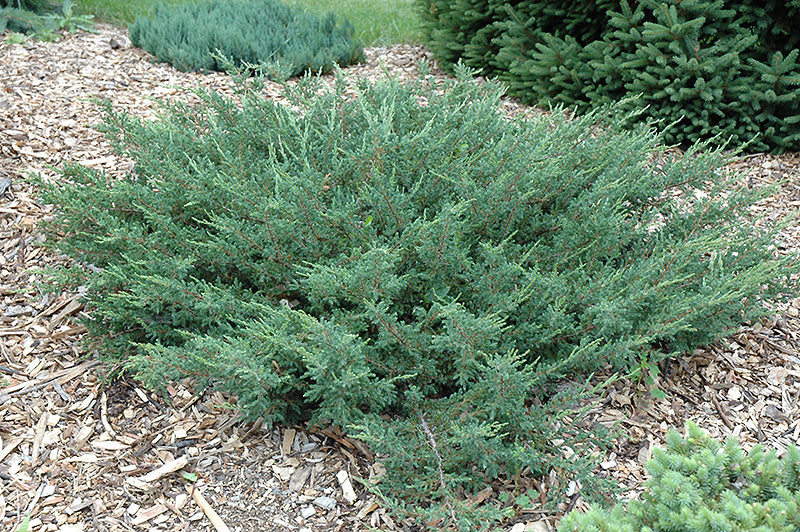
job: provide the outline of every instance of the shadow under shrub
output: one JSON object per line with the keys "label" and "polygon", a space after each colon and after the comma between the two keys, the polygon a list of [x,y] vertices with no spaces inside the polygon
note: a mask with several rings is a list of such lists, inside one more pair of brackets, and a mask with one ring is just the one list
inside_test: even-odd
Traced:
{"label": "shadow under shrub", "polygon": [[195,0],[175,4],[157,3],[149,16],[138,17],[130,27],[131,43],[151,53],[160,61],[166,62],[181,70],[214,71],[226,71],[229,62],[235,65],[258,65],[274,77],[280,79],[298,75],[304,72],[329,72],[336,63],[343,66],[359,62],[364,57],[362,45],[353,36],[353,29],[349,22],[337,23],[334,13],[319,17],[287,5],[279,0]]}
{"label": "shadow under shrub", "polygon": [[[652,131],[624,132],[611,108],[569,122],[560,110],[537,120],[506,119],[499,112],[500,89],[471,83],[462,78],[440,86],[432,81],[359,83],[356,97],[345,97],[343,78],[330,90],[310,79],[286,91],[295,108],[275,104],[243,86],[240,106],[226,96],[201,92],[204,103],[198,108],[166,103],[159,121],[143,121],[109,108],[105,128],[118,152],[136,161],[133,171],[120,181],[79,165],[65,168],[63,184],[41,184],[43,200],[60,208],[48,227],[50,241],[79,264],[58,274],[62,281],[88,285],[89,335],[106,359],[119,362],[150,387],[189,375],[235,393],[245,413],[274,422],[300,419],[341,425],[391,456],[383,490],[408,498],[432,496],[452,500],[457,489],[478,489],[497,476],[546,473],[559,460],[551,442],[557,437],[589,450],[592,438],[564,420],[572,393],[559,393],[549,385],[565,375],[585,374],[608,366],[624,370],[692,349],[724,335],[726,327],[764,312],[760,298],[776,297],[795,265],[773,254],[769,232],[758,229],[748,208],[763,192],[749,191],[720,170],[721,156],[717,152],[664,153]],[[451,503],[438,509],[466,524],[469,512],[455,512]]]}

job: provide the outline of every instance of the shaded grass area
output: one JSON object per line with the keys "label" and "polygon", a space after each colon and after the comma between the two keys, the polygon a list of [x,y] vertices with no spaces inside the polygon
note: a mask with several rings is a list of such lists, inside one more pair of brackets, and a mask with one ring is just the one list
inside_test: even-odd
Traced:
{"label": "shaded grass area", "polygon": [[[413,0],[349,0],[345,2],[338,0],[284,0],[291,5],[295,5],[316,14],[324,14],[332,10],[338,17],[348,19],[354,26],[357,37],[368,46],[379,46],[400,43],[416,43],[421,42],[420,26],[413,5]],[[175,3],[186,0],[138,0],[134,2],[127,0],[75,0],[76,12],[93,14],[100,19],[116,24],[125,25],[131,22],[138,16],[147,14],[155,3],[160,1]]]}

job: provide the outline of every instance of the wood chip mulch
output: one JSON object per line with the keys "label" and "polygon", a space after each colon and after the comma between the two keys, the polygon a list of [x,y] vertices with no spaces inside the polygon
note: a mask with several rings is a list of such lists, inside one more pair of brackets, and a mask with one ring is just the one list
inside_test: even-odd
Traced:
{"label": "wood chip mulch", "polygon": [[[37,222],[51,214],[54,207],[40,204],[27,177],[32,172],[57,179],[57,167],[68,160],[122,176],[130,167],[93,128],[103,117],[93,98],[109,99],[115,108],[151,118],[157,110],[156,98],[192,100],[191,89],[199,85],[232,94],[226,74],[181,73],[130,46],[126,31],[102,24],[96,33],[65,34],[59,42],[0,43],[0,393],[0,530],[14,530],[30,515],[29,530],[71,532],[108,531],[218,531],[415,530],[408,523],[396,522],[356,480],[381,476],[382,468],[368,448],[333,429],[311,432],[300,426],[267,427],[239,422],[232,398],[213,390],[194,392],[185,381],[168,386],[168,402],[126,377],[106,384],[96,353],[82,352],[81,292],[49,295],[39,285],[43,275],[36,269],[66,261],[43,248]],[[670,428],[680,429],[690,419],[717,438],[736,434],[746,447],[761,443],[780,452],[800,441],[800,300],[777,309],[774,318],[738,330],[723,341],[675,362],[660,385],[668,397],[658,400],[624,379],[599,396],[588,420],[609,425],[620,423],[624,434],[603,461],[599,473],[613,476],[635,496],[646,475],[642,466]],[[782,181],[779,192],[758,206],[765,214],[778,220],[796,211],[800,203],[800,156],[752,155],[734,164],[752,185]],[[417,61],[430,56],[421,46],[400,46],[368,50],[368,62],[346,69],[355,76],[415,76]],[[500,529],[514,532],[554,530],[558,515],[546,513],[537,498]],[[529,486],[543,495],[554,489],[565,489],[570,501],[560,508],[584,507],[579,486],[557,487],[556,473]],[[781,234],[777,249],[800,250],[800,225],[794,224]],[[473,497],[476,504],[497,500],[497,493],[520,488],[499,483]],[[505,108],[514,113],[523,107],[509,100]],[[278,85],[266,87],[269,96],[279,97]]]}

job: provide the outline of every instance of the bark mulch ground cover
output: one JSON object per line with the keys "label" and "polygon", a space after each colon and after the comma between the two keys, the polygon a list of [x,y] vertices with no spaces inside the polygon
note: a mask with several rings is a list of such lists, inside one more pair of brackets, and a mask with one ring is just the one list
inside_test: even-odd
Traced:
{"label": "bark mulch ground cover", "polygon": [[[188,382],[167,386],[168,401],[127,378],[105,381],[106,368],[81,345],[81,292],[48,295],[40,286],[40,268],[67,260],[44,249],[37,223],[51,214],[55,207],[39,204],[27,177],[31,172],[57,178],[54,168],[69,160],[122,176],[131,165],[118,157],[96,129],[102,114],[93,98],[109,99],[115,107],[149,118],[157,109],[156,99],[194,99],[191,89],[199,85],[231,93],[227,75],[183,73],[153,61],[146,53],[131,47],[125,30],[100,25],[97,33],[68,34],[56,43],[0,44],[0,530],[16,530],[25,516],[30,516],[30,531],[124,531],[413,530],[407,523],[397,522],[356,480],[381,476],[380,460],[367,447],[332,428],[312,431],[302,426],[267,427],[238,421],[234,399],[212,389],[193,392]],[[780,452],[800,438],[800,300],[776,309],[773,318],[741,328],[722,341],[673,363],[660,385],[667,398],[654,400],[634,382],[622,380],[598,397],[587,420],[610,425],[620,423],[621,435],[597,473],[611,475],[635,495],[644,478],[643,464],[669,428],[680,428],[690,419],[718,438],[736,434],[747,447],[759,442]],[[781,181],[780,190],[757,207],[776,220],[796,212],[800,203],[800,156],[789,156],[751,155],[732,165],[752,187]],[[429,56],[421,46],[398,46],[367,50],[368,62],[345,70],[354,76],[414,76],[418,60]],[[517,532],[554,530],[558,516],[544,511],[537,498],[501,529]],[[543,497],[559,487],[555,470],[550,478],[528,481],[530,486],[492,485],[475,497],[475,503],[497,500],[498,493],[528,487]],[[800,250],[800,225],[794,224],[780,235],[776,250]],[[560,510],[584,505],[579,487],[567,486],[570,497]],[[522,112],[526,109],[510,100],[506,105],[508,112]],[[279,87],[267,86],[267,94],[279,98]]]}

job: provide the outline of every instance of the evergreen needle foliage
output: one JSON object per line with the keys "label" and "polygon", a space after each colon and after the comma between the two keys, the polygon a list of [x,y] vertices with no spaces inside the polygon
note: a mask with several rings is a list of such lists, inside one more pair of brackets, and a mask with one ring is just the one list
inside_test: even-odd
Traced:
{"label": "evergreen needle foliage", "polygon": [[41,26],[41,21],[40,17],[31,11],[10,7],[0,8],[0,35],[7,33],[32,33],[38,30]]}
{"label": "evergreen needle foliage", "polygon": [[0,0],[0,8],[12,8],[39,13],[48,12],[54,10],[60,3],[53,0]]}
{"label": "evergreen needle foliage", "polygon": [[57,10],[57,5],[47,0],[0,0],[0,35],[17,32],[26,34],[46,32],[51,29],[46,20]]}
{"label": "evergreen needle foliage", "polygon": [[228,60],[235,65],[258,65],[277,78],[292,77],[305,71],[316,72],[329,72],[334,64],[349,65],[363,59],[363,48],[353,37],[353,30],[348,21],[338,25],[333,12],[322,18],[286,5],[279,0],[195,0],[182,3],[159,3],[154,6],[151,16],[137,18],[130,28],[130,36],[133,44],[150,52],[159,60],[167,62],[181,70],[226,70]]}
{"label": "evergreen needle foliage", "polygon": [[537,0],[417,0],[428,45],[442,64],[451,66],[460,60],[508,83],[512,94],[529,103],[561,102],[584,111],[598,105],[639,95],[639,99],[628,99],[627,109],[637,109],[669,128],[664,137],[667,142],[688,144],[712,137],[717,144],[747,145],[748,150],[800,151],[800,0],[552,0],[545,2]]}
{"label": "evergreen needle foliage", "polygon": [[594,508],[584,514],[575,511],[567,515],[559,528],[559,532],[666,532],[670,531],[701,532],[726,531],[793,532],[800,530],[800,449],[792,445],[782,459],[777,458],[774,451],[766,452],[760,445],[745,454],[733,436],[723,444],[711,438],[690,422],[687,426],[687,435],[684,439],[675,431],[668,433],[666,450],[655,449],[653,457],[646,466],[650,476],[641,499],[618,505],[610,511]]}
{"label": "evergreen needle foliage", "polygon": [[[93,31],[92,15],[78,15],[73,12],[71,0],[62,0],[60,10],[52,9],[48,10],[40,6],[48,6],[43,2],[28,2],[29,8],[21,9],[12,7],[0,8],[0,35],[6,32],[17,32],[29,34],[33,34],[36,39],[54,41],[59,37],[55,32],[61,30],[66,30],[74,33],[79,29],[86,31]],[[37,13],[28,9],[34,6],[39,6]]]}
{"label": "evergreen needle foliage", "polygon": [[[720,171],[721,155],[696,149],[684,156],[662,153],[654,132],[625,132],[613,108],[568,121],[561,110],[537,120],[506,119],[499,111],[500,88],[491,82],[483,88],[466,80],[473,73],[459,70],[459,80],[440,85],[428,77],[408,84],[358,82],[358,95],[346,97],[344,78],[330,90],[311,78],[286,91],[292,107],[260,98],[257,86],[244,85],[240,101],[202,91],[203,105],[165,104],[160,121],[143,121],[109,108],[105,128],[119,153],[135,160],[135,169],[122,181],[74,164],[64,170],[65,185],[41,183],[44,201],[60,206],[47,228],[54,245],[82,265],[60,273],[61,281],[88,285],[89,333],[105,358],[118,362],[151,387],[188,375],[233,392],[245,413],[272,421],[304,420],[341,425],[388,454],[389,477],[380,484],[388,497],[453,499],[456,488],[479,489],[492,477],[515,475],[527,467],[535,476],[560,463],[549,442],[555,437],[590,448],[591,439],[565,420],[571,393],[556,393],[548,384],[564,376],[610,366],[623,369],[689,350],[720,337],[729,325],[764,311],[759,298],[776,296],[796,265],[771,251],[771,233],[757,229],[748,207],[765,193],[746,190]],[[451,501],[442,518],[468,519]]]}

